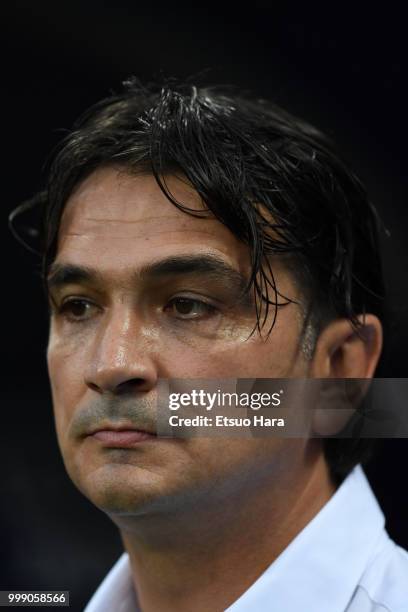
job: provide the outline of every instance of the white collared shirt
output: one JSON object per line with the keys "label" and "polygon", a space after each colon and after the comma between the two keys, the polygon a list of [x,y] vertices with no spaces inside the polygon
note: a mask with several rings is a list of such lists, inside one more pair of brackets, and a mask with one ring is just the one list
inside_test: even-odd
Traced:
{"label": "white collared shirt", "polygon": [[[408,612],[408,553],[394,543],[384,529],[384,517],[361,467],[357,466],[346,479],[328,502],[259,578],[225,612]],[[140,611],[133,585],[128,554],[123,554],[103,581],[86,607],[85,612],[135,612]]]}

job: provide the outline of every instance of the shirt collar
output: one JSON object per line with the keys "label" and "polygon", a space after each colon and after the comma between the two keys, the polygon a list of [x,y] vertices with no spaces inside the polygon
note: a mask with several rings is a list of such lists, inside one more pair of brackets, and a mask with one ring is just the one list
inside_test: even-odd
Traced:
{"label": "shirt collar", "polygon": [[[361,467],[357,466],[345,480],[328,502],[269,567],[241,597],[228,608],[226,612],[265,612],[271,608],[288,612],[303,610],[343,612],[353,593],[384,530],[384,517]],[[84,612],[134,612],[138,610],[132,579],[128,554],[123,554],[98,589],[86,608]]]}
{"label": "shirt collar", "polygon": [[96,591],[84,610],[84,612],[121,612],[139,612],[139,609],[135,592],[133,586],[132,576],[129,558],[125,552],[115,564]]}

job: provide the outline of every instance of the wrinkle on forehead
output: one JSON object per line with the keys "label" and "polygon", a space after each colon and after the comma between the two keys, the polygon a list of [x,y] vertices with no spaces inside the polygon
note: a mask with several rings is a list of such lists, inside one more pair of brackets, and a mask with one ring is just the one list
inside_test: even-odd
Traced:
{"label": "wrinkle on forehead", "polygon": [[111,239],[125,239],[142,238],[145,240],[151,240],[155,236],[159,236],[163,234],[170,236],[170,233],[174,235],[179,234],[185,235],[185,232],[188,231],[189,235],[196,234],[212,238],[216,236],[215,232],[189,228],[181,229],[180,228],[174,229],[169,228],[161,230],[155,228],[151,235],[146,235],[146,225],[137,232],[133,227],[129,232],[125,233],[126,228],[121,227],[116,229],[122,233],[113,233],[111,228],[84,228],[84,231],[70,231],[62,232],[61,238],[70,237],[75,237],[88,239],[92,239],[97,236],[107,236]]}
{"label": "wrinkle on forehead", "polygon": [[[91,217],[84,217],[84,221],[97,222],[120,223],[133,224],[142,223],[148,220],[163,220],[167,219],[174,220],[174,215],[150,215],[141,219],[124,219],[119,217],[115,218]],[[208,218],[209,221],[218,221],[214,218]],[[181,214],[186,214],[185,212]]]}

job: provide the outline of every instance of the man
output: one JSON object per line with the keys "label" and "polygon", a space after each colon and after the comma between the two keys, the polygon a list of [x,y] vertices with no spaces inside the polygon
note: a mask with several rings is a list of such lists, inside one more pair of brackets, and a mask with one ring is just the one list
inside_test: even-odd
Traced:
{"label": "man", "polygon": [[88,604],[87,612],[140,610],[144,612],[199,611],[355,612],[408,610],[408,555],[385,534],[383,517],[359,464],[367,449],[364,440],[281,437],[220,438],[216,437],[160,438],[154,416],[161,379],[370,379],[375,373],[382,349],[383,289],[377,239],[377,217],[359,181],[342,162],[322,133],[271,104],[213,90],[182,87],[145,88],[132,79],[121,94],[100,102],[79,119],[54,156],[47,187],[40,197],[44,206],[43,267],[51,311],[48,363],[58,438],[66,468],[75,485],[118,526],[126,551]]}

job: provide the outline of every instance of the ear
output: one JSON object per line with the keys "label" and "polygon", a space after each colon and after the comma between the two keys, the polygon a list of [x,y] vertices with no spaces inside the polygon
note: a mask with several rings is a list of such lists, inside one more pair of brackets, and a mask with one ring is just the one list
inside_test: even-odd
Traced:
{"label": "ear", "polygon": [[[312,430],[320,436],[332,436],[341,431],[354,414],[356,408],[368,389],[369,381],[360,379],[371,379],[373,375],[378,362],[382,347],[382,327],[378,318],[373,315],[359,316],[361,324],[359,330],[355,331],[348,320],[342,319],[336,320],[329,324],[319,336],[311,366],[311,377],[322,379],[319,398],[314,411],[312,422]],[[346,385],[346,381],[340,379],[358,379]],[[325,384],[324,379],[339,379],[338,383],[333,380],[329,381]]]}
{"label": "ear", "polygon": [[358,331],[354,330],[350,322],[345,319],[338,319],[328,324],[318,338],[310,368],[310,373],[313,378],[372,378],[380,356],[382,347],[382,327],[378,318],[371,314],[358,316],[361,325]]}

